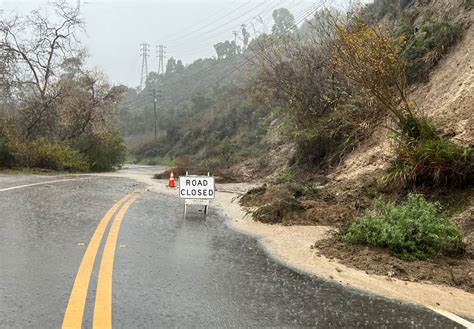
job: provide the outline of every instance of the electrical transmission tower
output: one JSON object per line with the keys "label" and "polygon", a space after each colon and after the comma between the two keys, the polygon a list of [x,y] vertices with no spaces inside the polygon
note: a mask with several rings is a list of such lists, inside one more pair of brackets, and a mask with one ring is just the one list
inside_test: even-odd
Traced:
{"label": "electrical transmission tower", "polygon": [[148,63],[147,59],[149,56],[149,44],[145,43],[143,43],[139,46],[141,46],[142,66],[141,72],[140,85],[140,86],[142,90],[145,86],[148,75]]}
{"label": "electrical transmission tower", "polygon": [[163,45],[158,45],[157,47],[158,57],[157,55],[158,61],[158,69],[157,73],[159,74],[163,74],[165,72],[164,63],[164,59],[167,58],[163,55],[166,53],[164,49],[167,48]]}

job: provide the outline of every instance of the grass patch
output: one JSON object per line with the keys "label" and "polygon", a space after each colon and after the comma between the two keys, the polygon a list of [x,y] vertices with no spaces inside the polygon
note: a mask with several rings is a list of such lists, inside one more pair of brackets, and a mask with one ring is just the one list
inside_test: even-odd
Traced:
{"label": "grass patch", "polygon": [[397,139],[397,146],[398,158],[382,177],[382,181],[389,186],[398,188],[413,185],[422,185],[449,186],[469,184],[472,181],[474,169],[474,149],[461,146],[452,142],[435,131],[435,133],[419,140],[407,140]]}
{"label": "grass patch", "polygon": [[278,183],[285,183],[293,181],[296,177],[296,171],[294,167],[289,167],[283,171],[277,178]]}
{"label": "grass patch", "polygon": [[380,198],[375,200],[373,211],[366,212],[363,216],[358,218],[343,231],[341,237],[343,241],[358,244],[365,244],[377,247],[387,248],[395,255],[404,260],[426,259],[442,254],[452,254],[459,253],[463,250],[462,233],[459,227],[438,210],[437,204],[426,201],[421,195],[410,194],[405,202],[398,205],[386,202]]}

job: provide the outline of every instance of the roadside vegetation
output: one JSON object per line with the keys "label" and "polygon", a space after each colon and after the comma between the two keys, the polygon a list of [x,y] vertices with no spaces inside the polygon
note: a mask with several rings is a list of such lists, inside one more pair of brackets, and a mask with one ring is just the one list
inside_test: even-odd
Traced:
{"label": "roadside vegetation", "polygon": [[441,213],[436,204],[426,201],[421,195],[409,194],[406,201],[399,204],[388,203],[381,198],[375,199],[372,211],[368,211],[362,216],[358,218],[343,231],[341,237],[343,241],[359,244],[366,244],[378,247],[388,248],[392,253],[405,260],[410,260],[431,258],[441,254],[459,254],[463,249],[462,234],[460,228]]}
{"label": "roadside vegetation", "polygon": [[116,109],[125,91],[124,87],[110,85],[101,72],[84,68],[85,50],[78,41],[78,37],[85,27],[76,9],[68,7],[64,2],[56,2],[49,7],[50,13],[43,11],[34,11],[26,16],[9,17],[1,20],[0,27],[1,48],[0,49],[2,77],[0,107],[0,168],[39,168],[57,171],[83,172],[88,171],[108,171],[122,164],[126,154],[125,146],[117,128]]}

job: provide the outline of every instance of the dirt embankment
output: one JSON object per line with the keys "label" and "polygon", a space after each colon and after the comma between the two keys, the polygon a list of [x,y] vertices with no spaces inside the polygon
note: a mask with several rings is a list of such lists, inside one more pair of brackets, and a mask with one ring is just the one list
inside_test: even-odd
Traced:
{"label": "dirt embankment", "polygon": [[429,80],[426,84],[415,86],[412,96],[423,111],[435,122],[436,126],[440,128],[448,134],[456,142],[466,146],[474,146],[474,26],[472,25],[474,21],[474,10],[470,10],[465,19],[471,25],[464,33],[463,38],[437,66],[430,76]]}

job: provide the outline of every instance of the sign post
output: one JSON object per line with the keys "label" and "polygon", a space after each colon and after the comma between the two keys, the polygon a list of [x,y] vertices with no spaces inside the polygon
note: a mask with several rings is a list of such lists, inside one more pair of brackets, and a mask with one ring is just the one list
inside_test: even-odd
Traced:
{"label": "sign post", "polygon": [[179,176],[179,197],[185,200],[184,209],[184,215],[186,215],[188,205],[204,205],[204,214],[207,215],[208,213],[210,200],[215,198],[215,186],[214,177],[211,177],[208,172],[208,176],[189,175],[186,172],[186,176]]}

